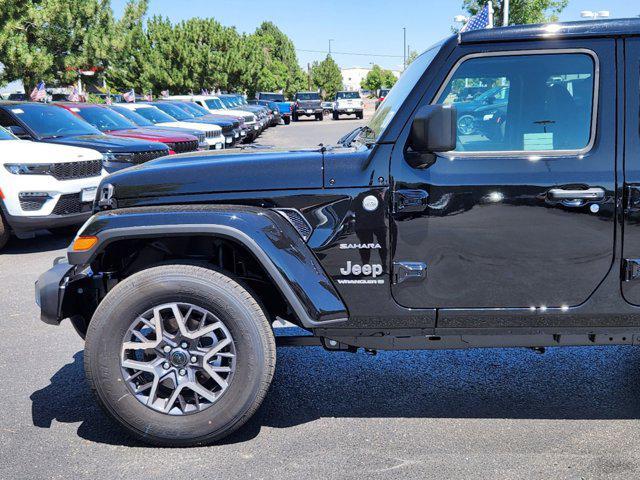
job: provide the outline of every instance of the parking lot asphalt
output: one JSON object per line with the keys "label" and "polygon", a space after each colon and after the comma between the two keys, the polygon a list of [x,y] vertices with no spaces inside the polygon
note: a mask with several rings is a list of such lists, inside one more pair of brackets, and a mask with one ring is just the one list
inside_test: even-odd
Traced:
{"label": "parking lot asphalt", "polygon": [[[87,387],[83,371],[83,343],[66,321],[58,327],[41,324],[33,298],[33,282],[64,250],[70,239],[44,234],[32,240],[14,241],[0,255],[0,380],[0,478],[110,478],[256,479],[399,478],[485,478],[490,479],[543,478],[631,478],[640,471],[640,351],[636,346],[550,349],[543,356],[527,349],[414,352],[381,352],[376,356],[326,352],[320,348],[279,348],[274,382],[261,409],[242,429],[215,446],[185,449],[150,448],[128,437],[98,408]],[[258,142],[263,145],[290,146],[330,143],[359,124],[358,121],[303,122],[268,130]]]}

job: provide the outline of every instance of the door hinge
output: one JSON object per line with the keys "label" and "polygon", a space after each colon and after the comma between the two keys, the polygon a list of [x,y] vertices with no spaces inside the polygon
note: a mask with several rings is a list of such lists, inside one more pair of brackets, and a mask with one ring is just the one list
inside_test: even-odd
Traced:
{"label": "door hinge", "polygon": [[409,189],[405,190],[398,190],[394,192],[393,213],[401,212],[411,212],[422,211],[427,207],[428,193],[423,190],[412,190]]}
{"label": "door hinge", "polygon": [[623,270],[622,274],[623,278],[623,281],[629,281],[636,280],[640,278],[640,259],[623,259]]}
{"label": "door hinge", "polygon": [[426,278],[427,268],[427,264],[420,262],[393,262],[393,275],[392,280],[394,284],[399,284],[408,281],[421,281]]}

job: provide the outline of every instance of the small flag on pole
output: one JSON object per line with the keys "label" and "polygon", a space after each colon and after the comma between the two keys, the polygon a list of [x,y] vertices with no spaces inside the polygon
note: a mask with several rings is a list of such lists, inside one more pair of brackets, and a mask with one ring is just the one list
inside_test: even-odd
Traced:
{"label": "small flag on pole", "polygon": [[165,90],[161,91],[161,97],[164,98],[168,98],[169,96],[169,92],[168,90]]}
{"label": "small flag on pole", "polygon": [[135,92],[133,88],[131,90],[123,94],[123,99],[128,103],[135,103]]}
{"label": "small flag on pole", "polygon": [[72,91],[71,94],[67,97],[68,101],[73,102],[78,102],[81,100],[80,95],[76,87],[74,86]]}
{"label": "small flag on pole", "polygon": [[208,96],[209,95],[209,91],[206,89],[202,89],[201,94],[202,95]]}
{"label": "small flag on pole", "polygon": [[41,101],[45,99],[46,99],[46,92],[45,83],[41,80],[38,85],[34,88],[30,95],[30,99],[33,101]]}
{"label": "small flag on pole", "polygon": [[144,100],[149,102],[153,101],[153,97],[152,92],[149,92],[148,94],[144,96]]}
{"label": "small flag on pole", "polygon": [[488,2],[476,15],[472,16],[464,26],[460,29],[460,33],[466,32],[479,29],[493,28],[493,10],[491,2]]}
{"label": "small flag on pole", "polygon": [[112,101],[110,93],[110,91],[108,91],[105,99],[105,103],[107,106],[111,106],[112,105]]}

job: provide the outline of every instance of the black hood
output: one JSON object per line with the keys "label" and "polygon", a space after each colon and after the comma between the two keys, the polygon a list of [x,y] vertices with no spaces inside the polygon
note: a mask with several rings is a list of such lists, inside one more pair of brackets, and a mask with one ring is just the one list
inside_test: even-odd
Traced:
{"label": "black hood", "polygon": [[285,150],[266,149],[262,150],[202,153],[198,152],[162,158],[112,174],[102,181],[114,185],[114,198],[160,197],[170,195],[183,195],[225,192],[318,188],[323,187],[323,154],[319,149],[305,150]]}
{"label": "black hood", "polygon": [[168,148],[164,144],[129,138],[117,137],[109,135],[81,135],[77,136],[69,136],[40,140],[43,142],[59,144],[93,149],[103,153],[111,152],[112,153],[132,153],[162,150]]}

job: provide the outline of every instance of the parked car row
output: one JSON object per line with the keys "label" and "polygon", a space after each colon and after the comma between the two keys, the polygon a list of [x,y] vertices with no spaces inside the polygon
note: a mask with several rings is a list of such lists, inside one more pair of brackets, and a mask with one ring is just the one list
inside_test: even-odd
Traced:
{"label": "parked car row", "polygon": [[276,105],[248,104],[243,96],[229,94],[220,96],[177,96],[152,102],[115,104],[110,106],[85,103],[62,102],[46,103],[19,101],[0,101],[0,249],[4,246],[12,233],[21,238],[33,236],[37,230],[75,229],[89,217],[96,194],[96,188],[101,178],[110,173],[164,156],[201,150],[220,150],[253,141],[267,128],[281,122],[282,116]]}

